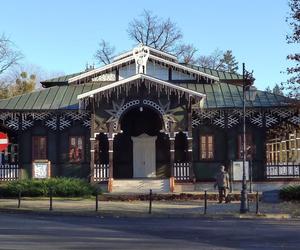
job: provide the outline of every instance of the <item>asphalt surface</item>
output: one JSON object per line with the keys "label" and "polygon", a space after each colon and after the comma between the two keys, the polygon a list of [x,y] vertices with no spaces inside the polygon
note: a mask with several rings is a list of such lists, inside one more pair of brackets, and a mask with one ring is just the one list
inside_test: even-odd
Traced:
{"label": "asphalt surface", "polygon": [[12,214],[0,213],[0,249],[131,249],[244,249],[300,249],[300,220],[264,220],[260,219],[248,220],[226,218],[222,219],[202,218],[112,218],[47,215]]}

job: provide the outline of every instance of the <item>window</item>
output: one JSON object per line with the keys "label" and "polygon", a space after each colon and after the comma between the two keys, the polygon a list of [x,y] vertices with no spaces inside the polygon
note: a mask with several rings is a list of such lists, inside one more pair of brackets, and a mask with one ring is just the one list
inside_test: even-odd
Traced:
{"label": "window", "polygon": [[[251,134],[246,134],[246,159],[251,159],[254,150],[254,146],[252,142],[252,138]],[[241,133],[238,137],[238,159],[243,159],[243,136]]]}
{"label": "window", "polygon": [[211,135],[202,135],[200,138],[200,145],[201,151],[200,153],[201,159],[213,159],[214,155],[214,143],[213,136]]}
{"label": "window", "polygon": [[13,164],[18,163],[18,144],[11,143],[7,146],[9,147],[1,152],[0,153],[0,164],[4,164],[8,163],[9,164]]}
{"label": "window", "polygon": [[285,135],[286,136],[278,137],[277,136],[274,138],[269,140],[266,145],[267,163],[270,164],[291,164],[296,162],[298,157],[299,146],[297,145],[300,145],[299,140],[299,138],[297,138],[297,134],[295,130],[294,133],[290,133]]}
{"label": "window", "polygon": [[84,159],[84,154],[83,143],[84,139],[83,136],[71,136],[69,139],[69,158],[70,162],[82,162]]}
{"label": "window", "polygon": [[47,140],[45,136],[33,136],[32,139],[32,152],[33,160],[42,159],[47,159]]}

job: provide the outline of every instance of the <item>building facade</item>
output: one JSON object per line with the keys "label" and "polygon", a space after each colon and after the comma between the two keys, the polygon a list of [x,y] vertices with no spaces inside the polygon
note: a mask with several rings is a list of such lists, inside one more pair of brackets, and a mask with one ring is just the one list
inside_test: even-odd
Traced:
{"label": "building facade", "polygon": [[[246,138],[248,177],[254,182],[276,180],[299,180],[300,144],[299,126],[300,120],[298,104],[295,100],[256,89],[252,86],[243,93],[243,84],[251,83],[241,75],[182,64],[172,55],[141,45],[128,52],[116,57],[112,63],[102,67],[42,82],[43,89],[27,94],[0,101],[0,111],[1,131],[8,134],[10,143],[9,149],[1,153],[1,180],[32,177],[32,163],[37,160],[47,160],[51,162],[51,176],[63,176],[85,178],[92,182],[104,184],[110,192],[125,190],[124,185],[136,190],[138,185],[142,185],[144,189],[154,188],[163,191],[173,191],[184,183],[192,185],[213,180],[219,165],[225,165],[231,175],[233,181],[239,181],[240,171],[239,164],[243,156],[243,114],[246,118]],[[246,111],[243,113],[243,97],[246,97]]]}

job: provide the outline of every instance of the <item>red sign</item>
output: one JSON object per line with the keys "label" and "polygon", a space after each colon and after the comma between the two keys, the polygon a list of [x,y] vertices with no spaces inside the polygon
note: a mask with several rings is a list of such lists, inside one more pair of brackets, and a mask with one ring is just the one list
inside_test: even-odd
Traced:
{"label": "red sign", "polygon": [[6,134],[2,132],[0,132],[0,151],[1,151],[5,150],[8,146],[8,138],[7,134]]}

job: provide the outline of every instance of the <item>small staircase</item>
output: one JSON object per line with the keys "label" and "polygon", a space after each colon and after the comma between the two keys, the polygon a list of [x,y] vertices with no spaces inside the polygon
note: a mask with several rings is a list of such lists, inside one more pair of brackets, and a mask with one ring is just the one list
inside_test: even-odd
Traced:
{"label": "small staircase", "polygon": [[170,179],[114,179],[112,183],[112,192],[115,193],[149,193],[149,190],[152,189],[153,193],[165,193],[170,192]]}

